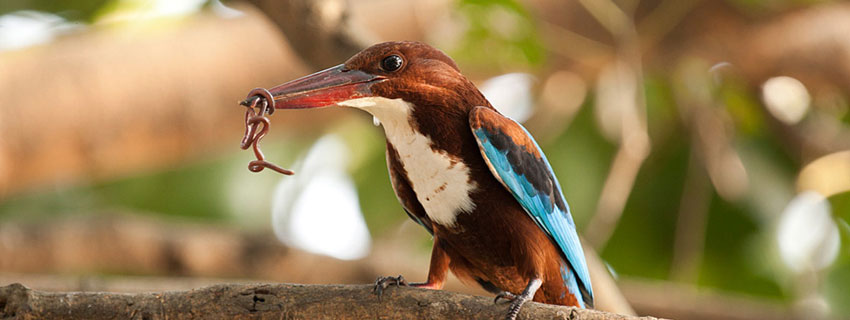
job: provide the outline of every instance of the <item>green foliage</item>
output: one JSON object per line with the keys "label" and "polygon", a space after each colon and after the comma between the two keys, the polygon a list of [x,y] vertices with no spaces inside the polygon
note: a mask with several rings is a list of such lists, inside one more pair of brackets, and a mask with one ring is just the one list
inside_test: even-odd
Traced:
{"label": "green foliage", "polygon": [[46,190],[13,196],[5,199],[0,204],[0,218],[4,217],[8,217],[17,219],[23,217],[30,219],[49,219],[58,214],[62,214],[70,212],[79,212],[88,210],[92,208],[98,207],[98,197],[93,195],[82,189],[78,189],[58,188],[58,190]]}
{"label": "green foliage", "polygon": [[652,153],[646,161],[643,168],[636,178],[635,184],[616,230],[601,254],[618,273],[663,279],[667,278],[672,257],[673,239],[679,204],[686,174],[689,149],[686,136],[671,137],[664,145],[655,145]]}
{"label": "green foliage", "polygon": [[179,169],[160,171],[147,175],[128,178],[97,185],[91,188],[91,192],[98,194],[102,197],[104,205],[115,207],[125,207],[139,210],[192,217],[196,217],[219,220],[229,216],[228,211],[228,206],[223,195],[222,186],[216,182],[224,180],[226,171],[220,169],[221,164],[207,163]]}
{"label": "green foliage", "polygon": [[60,1],[52,0],[5,0],[0,2],[0,15],[22,10],[32,10],[52,13],[60,16],[69,21],[76,21],[91,22],[98,11],[103,7],[115,1],[113,0],[64,0]]}
{"label": "green foliage", "polygon": [[674,138],[681,129],[679,111],[676,106],[671,88],[667,78],[660,74],[655,74],[646,77],[644,84],[644,91],[646,102],[647,112],[648,132],[653,143],[664,143],[667,139]]}
{"label": "green foliage", "polygon": [[[848,284],[850,284],[850,256],[845,249],[842,254],[842,258],[833,265],[831,272],[829,272],[823,282],[824,286],[824,293],[829,304],[832,309],[832,313],[836,315],[846,315],[850,314],[850,295],[848,295]],[[848,242],[846,237],[843,243],[846,247]]]}
{"label": "green foliage", "polygon": [[744,135],[750,136],[766,134],[766,129],[763,118],[763,114],[759,109],[758,97],[754,97],[748,89],[742,79],[726,77],[716,93],[721,103],[726,106],[726,109],[732,117],[735,122],[737,132]]}
{"label": "green foliage", "polygon": [[466,24],[466,30],[456,49],[452,52],[455,59],[466,67],[471,67],[475,69],[493,71],[493,66],[521,66],[532,67],[541,66],[544,61],[545,50],[537,31],[534,17],[516,0],[498,0],[494,1],[474,0],[459,0],[457,6],[457,13],[463,17]]}
{"label": "green foliage", "polygon": [[754,253],[750,246],[759,244],[756,238],[763,226],[748,213],[748,208],[740,204],[727,202],[714,193],[709,210],[710,214],[707,228],[703,262],[701,269],[699,283],[704,286],[719,288],[728,291],[734,291],[780,298],[784,295],[777,282],[759,271],[771,264],[763,248],[759,248]]}
{"label": "green foliage", "polygon": [[200,163],[178,168],[173,168],[75,188],[62,188],[52,191],[45,191],[17,196],[0,203],[0,215],[8,215],[25,213],[29,215],[44,216],[72,213],[89,213],[113,209],[125,210],[130,209],[167,215],[191,217],[205,219],[221,220],[229,216],[229,209],[225,200],[221,183],[227,171],[223,170],[225,163],[219,161]]}
{"label": "green foliage", "polygon": [[583,225],[592,217],[596,205],[596,201],[599,197],[605,177],[616,149],[611,143],[604,139],[594,125],[592,109],[592,102],[588,101],[583,105],[570,126],[556,139],[550,143],[541,145],[560,183],[575,220],[579,227]]}
{"label": "green foliage", "polygon": [[841,248],[836,262],[827,273],[826,278],[823,282],[824,286],[823,290],[826,298],[829,302],[833,309],[833,314],[850,315],[850,297],[847,293],[850,286],[850,222],[850,191],[848,191],[829,197],[829,199],[841,238]]}
{"label": "green foliage", "polygon": [[[371,134],[369,141],[363,141],[359,143],[370,150],[359,168],[352,173],[359,194],[361,207],[367,224],[373,236],[381,235],[389,229],[396,226],[401,222],[408,218],[401,206],[397,201],[389,179],[385,153],[385,146],[383,137],[377,137],[378,134]],[[423,228],[423,235],[428,234]],[[377,132],[379,128],[371,128]]]}
{"label": "green foliage", "polygon": [[839,219],[843,219],[845,221],[850,221],[850,190],[836,195],[830,196],[828,199],[833,210],[833,214]]}
{"label": "green foliage", "polygon": [[754,16],[764,16],[796,8],[821,3],[834,2],[837,0],[726,0],[726,2],[735,7],[742,12]]}

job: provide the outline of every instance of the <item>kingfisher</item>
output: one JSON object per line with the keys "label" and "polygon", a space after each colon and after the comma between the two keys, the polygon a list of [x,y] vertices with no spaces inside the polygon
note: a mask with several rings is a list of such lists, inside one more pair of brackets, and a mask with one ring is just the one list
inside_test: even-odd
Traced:
{"label": "kingfisher", "polygon": [[466,283],[479,285],[496,296],[495,303],[503,299],[511,302],[506,319],[515,319],[524,303],[531,300],[544,303],[589,308],[593,306],[591,282],[583,251],[570,210],[548,160],[534,139],[522,125],[499,113],[469,79],[462,75],[457,65],[447,54],[424,43],[404,41],[376,44],[358,53],[342,64],[300,78],[269,89],[275,109],[299,109],[338,106],[356,108],[371,113],[380,123],[386,135],[386,158],[391,184],[406,214],[433,236],[433,244],[427,281],[420,283],[408,283],[402,276],[378,278],[375,289],[379,295],[390,284],[442,290],[449,270]]}

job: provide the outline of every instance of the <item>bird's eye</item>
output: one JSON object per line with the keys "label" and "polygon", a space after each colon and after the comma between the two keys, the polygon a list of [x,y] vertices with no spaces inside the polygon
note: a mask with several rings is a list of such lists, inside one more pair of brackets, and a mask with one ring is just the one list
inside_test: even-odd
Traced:
{"label": "bird's eye", "polygon": [[384,58],[381,62],[381,68],[386,71],[391,72],[400,69],[403,64],[403,60],[400,56],[396,55],[391,55]]}

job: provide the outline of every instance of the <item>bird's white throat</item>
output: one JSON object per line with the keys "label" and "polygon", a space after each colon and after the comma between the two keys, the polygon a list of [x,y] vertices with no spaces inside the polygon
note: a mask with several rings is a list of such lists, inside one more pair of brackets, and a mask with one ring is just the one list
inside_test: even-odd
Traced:
{"label": "bird's white throat", "polygon": [[339,105],[362,109],[370,113],[380,121],[383,126],[388,140],[395,148],[398,153],[400,161],[406,172],[419,201],[432,221],[445,226],[454,226],[458,214],[472,211],[475,206],[469,195],[478,187],[471,181],[469,169],[461,159],[441,150],[435,150],[430,139],[410,126],[410,114],[415,106],[400,99],[390,99],[379,97],[369,97],[349,100],[339,103]]}

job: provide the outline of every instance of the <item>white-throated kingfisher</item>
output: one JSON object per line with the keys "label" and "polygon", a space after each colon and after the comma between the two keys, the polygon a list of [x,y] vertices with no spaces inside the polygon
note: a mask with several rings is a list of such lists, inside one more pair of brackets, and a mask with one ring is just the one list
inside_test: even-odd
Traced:
{"label": "white-throated kingfisher", "polygon": [[361,109],[370,113],[380,121],[386,134],[387,162],[391,182],[399,201],[409,216],[433,235],[433,246],[427,282],[409,284],[400,277],[381,277],[375,286],[379,293],[390,283],[441,290],[449,269],[461,280],[477,283],[500,298],[512,301],[508,315],[509,320],[515,318],[524,302],[531,300],[546,303],[590,308],[593,304],[593,294],[584,255],[568,205],[548,161],[530,134],[518,123],[500,114],[459,70],[454,61],[441,51],[419,42],[386,42],[369,47],[342,64],[269,89],[277,109],[313,108],[336,105]]}

